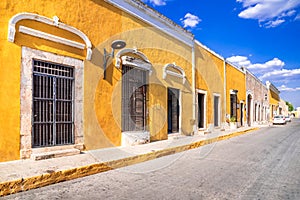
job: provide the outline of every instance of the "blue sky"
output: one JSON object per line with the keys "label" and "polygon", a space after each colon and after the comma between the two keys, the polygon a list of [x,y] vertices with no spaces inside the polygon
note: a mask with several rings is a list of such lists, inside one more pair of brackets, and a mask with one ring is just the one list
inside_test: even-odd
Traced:
{"label": "blue sky", "polygon": [[296,107],[300,107],[300,0],[184,0],[144,0],[142,1],[194,34],[196,39],[206,46],[231,62],[239,66],[245,66],[253,73],[264,83],[268,80],[274,84],[280,91],[281,98],[291,103]]}

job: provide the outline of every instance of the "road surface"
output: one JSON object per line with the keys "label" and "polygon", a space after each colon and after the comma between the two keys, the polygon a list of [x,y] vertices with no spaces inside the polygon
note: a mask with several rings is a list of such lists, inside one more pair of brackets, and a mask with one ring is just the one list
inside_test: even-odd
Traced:
{"label": "road surface", "polygon": [[292,122],[281,126],[271,126],[237,137],[181,153],[164,157],[143,163],[86,177],[20,193],[4,197],[3,199],[89,199],[181,199],[268,199],[272,200],[279,199],[300,199],[300,120],[295,118]]}

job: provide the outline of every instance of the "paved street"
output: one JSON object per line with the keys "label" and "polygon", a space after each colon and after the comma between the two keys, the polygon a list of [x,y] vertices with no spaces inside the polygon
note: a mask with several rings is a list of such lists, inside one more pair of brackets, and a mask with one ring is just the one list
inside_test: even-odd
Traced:
{"label": "paved street", "polygon": [[273,126],[261,129],[257,131],[227,140],[219,142],[196,149],[131,166],[61,183],[4,197],[3,199],[120,199],[273,199],[300,199],[300,120],[295,118],[292,122],[284,126]]}

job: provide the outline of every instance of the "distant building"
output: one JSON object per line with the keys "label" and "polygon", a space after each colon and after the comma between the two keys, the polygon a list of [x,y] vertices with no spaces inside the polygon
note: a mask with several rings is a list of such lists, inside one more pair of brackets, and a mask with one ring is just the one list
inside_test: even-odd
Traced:
{"label": "distant building", "polygon": [[296,110],[291,112],[296,118],[300,118],[300,107],[297,107]]}
{"label": "distant building", "polygon": [[270,121],[275,115],[279,114],[280,108],[279,110],[280,94],[279,96],[280,92],[271,82],[268,81],[267,80],[266,85],[268,89],[269,100],[270,108]]}
{"label": "distant building", "polygon": [[259,79],[248,70],[246,70],[246,76],[247,98],[247,125],[250,126],[252,125],[265,123],[268,121],[269,117],[269,97],[268,90],[267,86],[262,83]]}

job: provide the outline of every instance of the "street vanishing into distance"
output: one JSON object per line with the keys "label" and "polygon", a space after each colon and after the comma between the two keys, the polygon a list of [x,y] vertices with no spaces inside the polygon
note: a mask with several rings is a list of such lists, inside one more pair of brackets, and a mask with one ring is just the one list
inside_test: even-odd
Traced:
{"label": "street vanishing into distance", "polygon": [[232,199],[289,199],[300,200],[300,119],[294,119],[286,125],[265,127],[255,131],[227,140],[215,143],[181,153],[163,157],[150,161],[98,174],[56,184],[41,188],[15,194],[4,197],[2,199],[26,199],[30,200],[41,199],[114,199]]}

